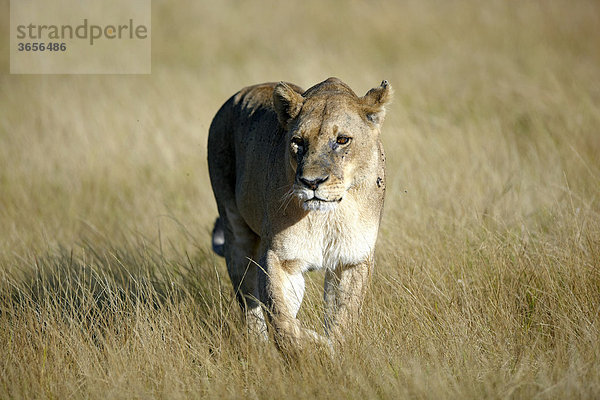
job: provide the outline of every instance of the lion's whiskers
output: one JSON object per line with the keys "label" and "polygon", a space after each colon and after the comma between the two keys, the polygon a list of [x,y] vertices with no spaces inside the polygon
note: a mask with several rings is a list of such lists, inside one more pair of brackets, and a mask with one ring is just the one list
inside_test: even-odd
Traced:
{"label": "lion's whiskers", "polygon": [[280,205],[278,209],[279,210],[286,210],[291,201],[294,196],[295,198],[295,191],[293,186],[291,186],[282,197],[280,201]]}

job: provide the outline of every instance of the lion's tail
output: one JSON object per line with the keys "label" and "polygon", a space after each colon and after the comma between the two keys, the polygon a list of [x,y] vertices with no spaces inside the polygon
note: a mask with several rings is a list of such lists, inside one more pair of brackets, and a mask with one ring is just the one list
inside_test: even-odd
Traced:
{"label": "lion's tail", "polygon": [[224,228],[222,218],[218,217],[215,222],[214,227],[212,233],[212,248],[215,253],[220,256],[224,258],[224,249],[225,241]]}

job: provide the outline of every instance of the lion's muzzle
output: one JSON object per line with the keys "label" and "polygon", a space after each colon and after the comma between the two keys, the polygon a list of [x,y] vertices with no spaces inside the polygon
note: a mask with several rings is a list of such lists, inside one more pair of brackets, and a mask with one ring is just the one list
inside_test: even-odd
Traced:
{"label": "lion's muzzle", "polygon": [[319,185],[325,182],[329,179],[329,176],[324,176],[326,177],[312,179],[308,179],[304,177],[300,177],[299,180],[301,183],[309,189],[315,191],[318,189]]}
{"label": "lion's muzzle", "polygon": [[329,180],[329,176],[315,178],[299,177],[294,190],[300,201],[303,208],[308,211],[330,211],[336,208],[337,204],[342,200],[342,196],[331,192],[330,188],[323,184]]}

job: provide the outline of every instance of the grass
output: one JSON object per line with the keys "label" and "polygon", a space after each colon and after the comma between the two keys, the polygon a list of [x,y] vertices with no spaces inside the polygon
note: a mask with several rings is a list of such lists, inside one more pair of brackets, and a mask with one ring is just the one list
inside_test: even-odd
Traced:
{"label": "grass", "polygon": [[[595,1],[444,2],[416,1],[400,2],[305,2],[297,8],[281,3],[196,2],[185,6],[154,1],[151,76],[0,76],[0,378],[0,398],[458,398],[599,398],[600,390],[600,5]],[[388,193],[376,257],[377,267],[360,323],[334,360],[312,351],[290,364],[270,345],[258,345],[245,336],[223,261],[210,252],[210,232],[216,213],[206,167],[206,135],[212,116],[229,95],[247,84],[285,79],[307,87],[334,74],[362,94],[385,78],[393,84],[397,95],[384,126],[383,139],[388,156]],[[307,325],[322,328],[322,274],[311,273],[300,318]],[[0,43],[4,71],[8,71],[7,43]],[[8,16],[8,0],[0,5]]]}

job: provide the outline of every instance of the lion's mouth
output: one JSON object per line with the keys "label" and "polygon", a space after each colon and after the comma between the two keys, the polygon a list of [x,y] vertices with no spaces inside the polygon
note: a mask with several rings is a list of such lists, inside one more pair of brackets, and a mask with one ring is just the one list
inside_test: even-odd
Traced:
{"label": "lion's mouth", "polygon": [[324,199],[315,196],[311,198],[306,200],[302,204],[303,208],[308,211],[330,211],[335,209],[337,205],[341,202],[342,198],[332,200],[328,200]]}
{"label": "lion's mouth", "polygon": [[342,198],[331,200],[323,199],[319,197],[315,196],[309,199],[305,201],[307,202],[314,201],[320,202],[335,203],[339,203],[342,199]]}
{"label": "lion's mouth", "polygon": [[333,193],[329,193],[318,190],[311,190],[305,187],[300,187],[296,186],[294,189],[295,194],[298,198],[303,209],[307,211],[330,211],[336,209],[338,205],[343,199],[343,194],[339,193],[339,197]]}

